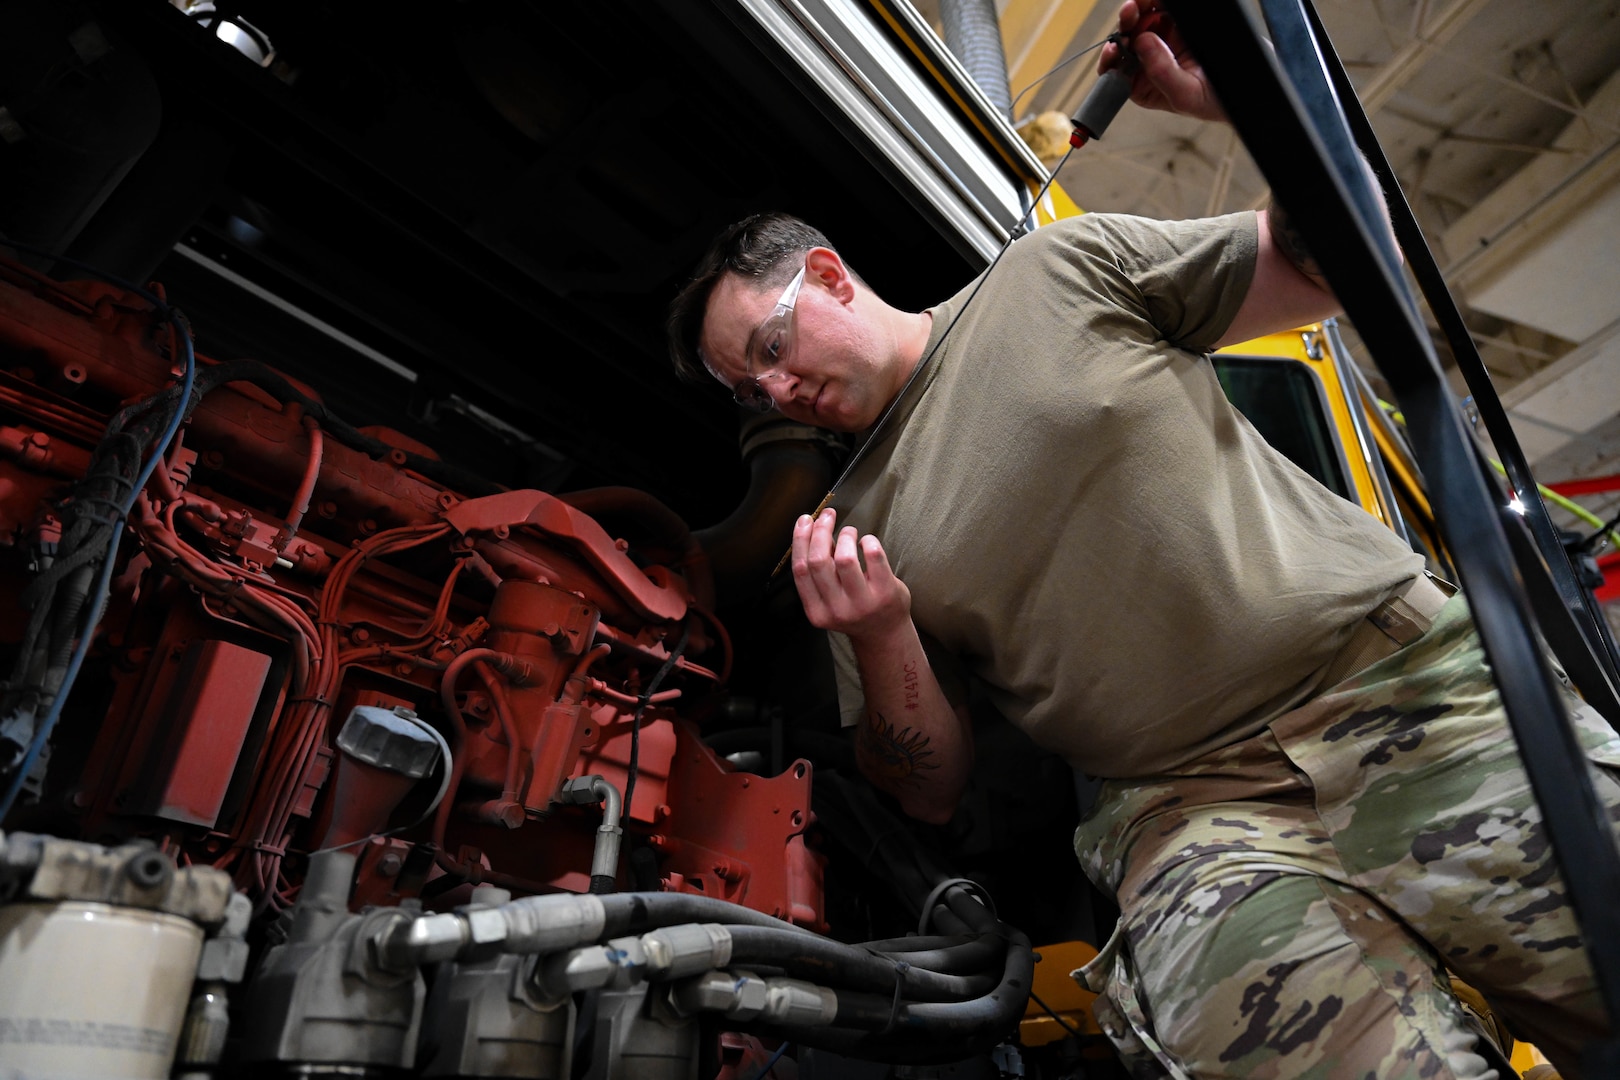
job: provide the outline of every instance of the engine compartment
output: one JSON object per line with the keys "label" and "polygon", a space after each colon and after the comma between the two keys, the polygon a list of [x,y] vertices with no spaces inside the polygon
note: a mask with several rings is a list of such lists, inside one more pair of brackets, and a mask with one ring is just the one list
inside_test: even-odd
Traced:
{"label": "engine compartment", "polygon": [[[22,243],[0,265],[0,657],[7,674],[0,734],[0,1057],[34,1075],[748,1076],[873,1068],[1009,1071],[1036,941],[1094,937],[1086,889],[1066,849],[1076,807],[1071,773],[978,703],[980,764],[957,819],[944,828],[910,823],[859,777],[838,720],[826,647],[783,578],[764,586],[793,521],[825,492],[848,445],[775,416],[740,421],[725,396],[676,383],[661,352],[660,313],[709,235],[742,212],[775,204],[827,223],[871,278],[915,305],[953,292],[971,265],[772,57],[728,3],[650,6],[628,35],[611,8],[457,4],[408,18],[365,6],[73,2],[0,12],[0,96],[30,136],[2,148],[0,236]],[[583,87],[630,70],[639,122],[680,137],[619,143]],[[216,31],[215,14],[267,31],[278,49],[261,64]],[[1058,1030],[1050,1075],[1075,1075],[1079,1041]],[[1057,1021],[1095,1039],[1084,1010],[1060,1005]]]}
{"label": "engine compartment", "polygon": [[[97,1017],[73,996],[52,1022],[139,1031],[148,1057],[96,1066],[140,1076],[169,1054],[201,1076],[224,1064],[285,1070],[429,1068],[429,1075],[624,1075],[638,1053],[658,1058],[657,1075],[725,1074],[719,1060],[754,1061],[779,1041],[880,1061],[955,1060],[987,1052],[1016,1026],[1034,962],[1026,936],[1000,920],[982,883],[948,874],[850,769],[840,736],[774,727],[773,770],[757,748],[724,758],[716,747],[758,745],[757,716],[730,694],[734,644],[717,614],[712,551],[746,561],[748,524],[697,536],[646,492],[613,486],[558,494],[490,485],[395,430],[351,427],[308,388],[260,362],[193,356],[182,316],[161,293],[52,279],[10,261],[0,265],[0,572],[8,580],[4,635],[10,660],[0,750],[9,784],[0,896],[10,900],[0,966],[19,987],[47,977],[38,951],[107,950],[140,1001],[166,1001],[163,1020]],[[200,988],[185,1009],[152,988],[128,940],[165,928],[164,964],[195,954]],[[825,881],[829,847],[867,847],[842,889],[843,925],[835,927]],[[63,927],[165,919],[91,945]],[[12,1020],[40,1075],[73,1075]],[[488,1032],[490,998],[527,1003]],[[464,1048],[452,1065],[432,1065],[446,1040]],[[835,764],[812,802],[817,755]],[[867,894],[874,868],[891,896]],[[489,1047],[526,1045],[520,1062]],[[784,760],[786,746],[823,751]]]}
{"label": "engine compartment", "polygon": [[[577,503],[643,515],[660,534],[634,549],[575,506],[537,490],[466,497],[414,470],[434,468],[432,452],[385,428],[362,432],[322,419],[320,399],[261,364],[222,364],[198,357],[197,406],[129,518],[139,547],[123,550],[93,671],[98,700],[77,702],[60,741],[83,751],[53,754],[38,806],[72,806],[83,835],[126,832],[133,817],[180,860],[224,867],[257,905],[277,910],[297,895],[282,864],[291,850],[306,852],[392,831],[390,817],[413,792],[386,747],[357,758],[327,738],[358,707],[426,714],[453,750],[403,768],[446,788],[429,815],[437,861],[415,873],[432,878],[451,870],[477,885],[480,869],[533,890],[584,887],[562,834],[589,840],[596,825],[558,795],[569,778],[596,774],[629,797],[623,823],[646,833],[664,857],[664,885],[740,902],[812,926],[824,926],[813,892],[816,862],[803,845],[810,766],[780,781],[727,789],[724,769],[674,709],[698,718],[730,664],[729,643],[715,618],[706,555],[666,509],[637,491],[580,492]],[[149,400],[169,381],[177,352],[136,298],[99,288],[52,286],[13,271],[6,352],[31,362],[7,372],[10,455],[3,469],[11,552],[39,566],[46,586],[25,587],[26,567],[11,559],[13,588],[25,601],[46,592],[54,564],[80,548],[60,546],[119,484],[93,457],[115,402]],[[370,902],[417,893],[398,888],[408,842],[388,836],[364,845],[359,896]],[[777,838],[722,836],[730,802],[768,804]],[[34,631],[33,661],[61,652],[60,627]],[[60,676],[47,667],[13,676],[14,694]],[[30,740],[8,733],[14,762]]]}

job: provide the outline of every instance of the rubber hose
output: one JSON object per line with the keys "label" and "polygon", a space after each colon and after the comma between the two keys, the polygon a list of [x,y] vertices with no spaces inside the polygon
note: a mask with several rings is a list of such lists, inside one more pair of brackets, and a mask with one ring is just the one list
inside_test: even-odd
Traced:
{"label": "rubber hose", "polygon": [[789,936],[761,927],[739,926],[730,928],[733,965],[766,964],[780,968],[790,976],[837,988],[892,995],[898,982],[901,995],[907,1000],[940,1001],[964,1001],[985,995],[994,988],[1001,965],[967,975],[955,975],[936,972],[906,960],[892,960],[831,939],[798,934]]}
{"label": "rubber hose", "polygon": [[989,1026],[1002,1034],[1009,1032],[1026,1007],[1031,988],[1035,960],[1029,939],[1020,931],[1011,931],[1008,936],[1007,963],[1000,982],[988,995],[968,1001],[952,1003],[923,1003],[909,1006],[906,1011],[910,1019],[931,1030],[938,1027],[952,1034],[970,1035]]}
{"label": "rubber hose", "polygon": [[[1027,937],[1015,931],[1010,934],[1007,971],[993,993],[973,1001],[941,1004],[903,1004],[897,1012],[877,1003],[873,995],[851,995],[847,1009],[840,994],[838,1018],[846,1024],[813,1028],[774,1026],[762,1029],[772,1036],[849,1056],[889,1063],[934,1064],[957,1061],[987,1052],[1010,1035],[1026,1007],[1035,963]],[[848,1019],[858,1019],[877,1029],[864,1031],[847,1026]]]}
{"label": "rubber hose", "polygon": [[666,926],[686,923],[705,922],[766,927],[819,939],[814,932],[742,906],[713,898],[680,893],[625,892],[600,897],[604,907],[604,928],[600,940],[640,933]]}
{"label": "rubber hose", "polygon": [[947,948],[895,952],[878,948],[867,942],[862,947],[895,959],[905,961],[915,966],[944,974],[971,974],[985,970],[1004,954],[1004,945],[991,936],[972,939],[968,944]]}

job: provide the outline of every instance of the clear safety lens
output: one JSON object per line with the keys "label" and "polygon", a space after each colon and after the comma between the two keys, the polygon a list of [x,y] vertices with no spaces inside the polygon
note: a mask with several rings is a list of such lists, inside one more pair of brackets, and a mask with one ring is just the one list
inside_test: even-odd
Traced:
{"label": "clear safety lens", "polygon": [[743,379],[737,383],[733,390],[734,399],[738,405],[755,412],[767,412],[774,408],[774,401],[759,379],[750,376]]}

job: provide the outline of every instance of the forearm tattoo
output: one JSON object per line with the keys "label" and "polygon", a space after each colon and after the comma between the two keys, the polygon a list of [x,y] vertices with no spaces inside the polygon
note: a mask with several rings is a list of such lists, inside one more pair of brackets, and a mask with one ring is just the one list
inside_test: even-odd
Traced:
{"label": "forearm tattoo", "polygon": [[1309,277],[1320,281],[1323,277],[1321,267],[1309,249],[1293,220],[1284,207],[1273,198],[1269,208],[1268,217],[1272,236],[1278,247],[1295,267]]}
{"label": "forearm tattoo", "polygon": [[897,727],[889,723],[881,713],[872,712],[858,736],[857,753],[873,781],[881,787],[891,784],[914,786],[923,780],[922,773],[939,769],[928,736],[907,727]]}

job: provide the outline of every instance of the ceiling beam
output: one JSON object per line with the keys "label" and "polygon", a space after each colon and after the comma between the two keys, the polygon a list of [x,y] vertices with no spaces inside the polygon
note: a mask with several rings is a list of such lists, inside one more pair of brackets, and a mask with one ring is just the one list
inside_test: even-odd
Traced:
{"label": "ceiling beam", "polygon": [[[1358,93],[1366,112],[1370,115],[1376,112],[1407,83],[1418,74],[1431,55],[1454,37],[1485,7],[1489,0],[1454,0],[1443,11],[1415,25],[1413,39],[1386,62]],[[1427,14],[1420,8],[1419,15]]]}
{"label": "ceiling beam", "polygon": [[[1523,257],[1525,248],[1542,242],[1550,231],[1620,182],[1620,140],[1601,141],[1591,125],[1573,120],[1553,141],[1547,151],[1510,177],[1447,229],[1440,245],[1451,262],[1444,269],[1448,282],[1464,288],[1494,276]],[[1606,128],[1620,112],[1620,74],[1615,74],[1585,103],[1584,110]]]}

